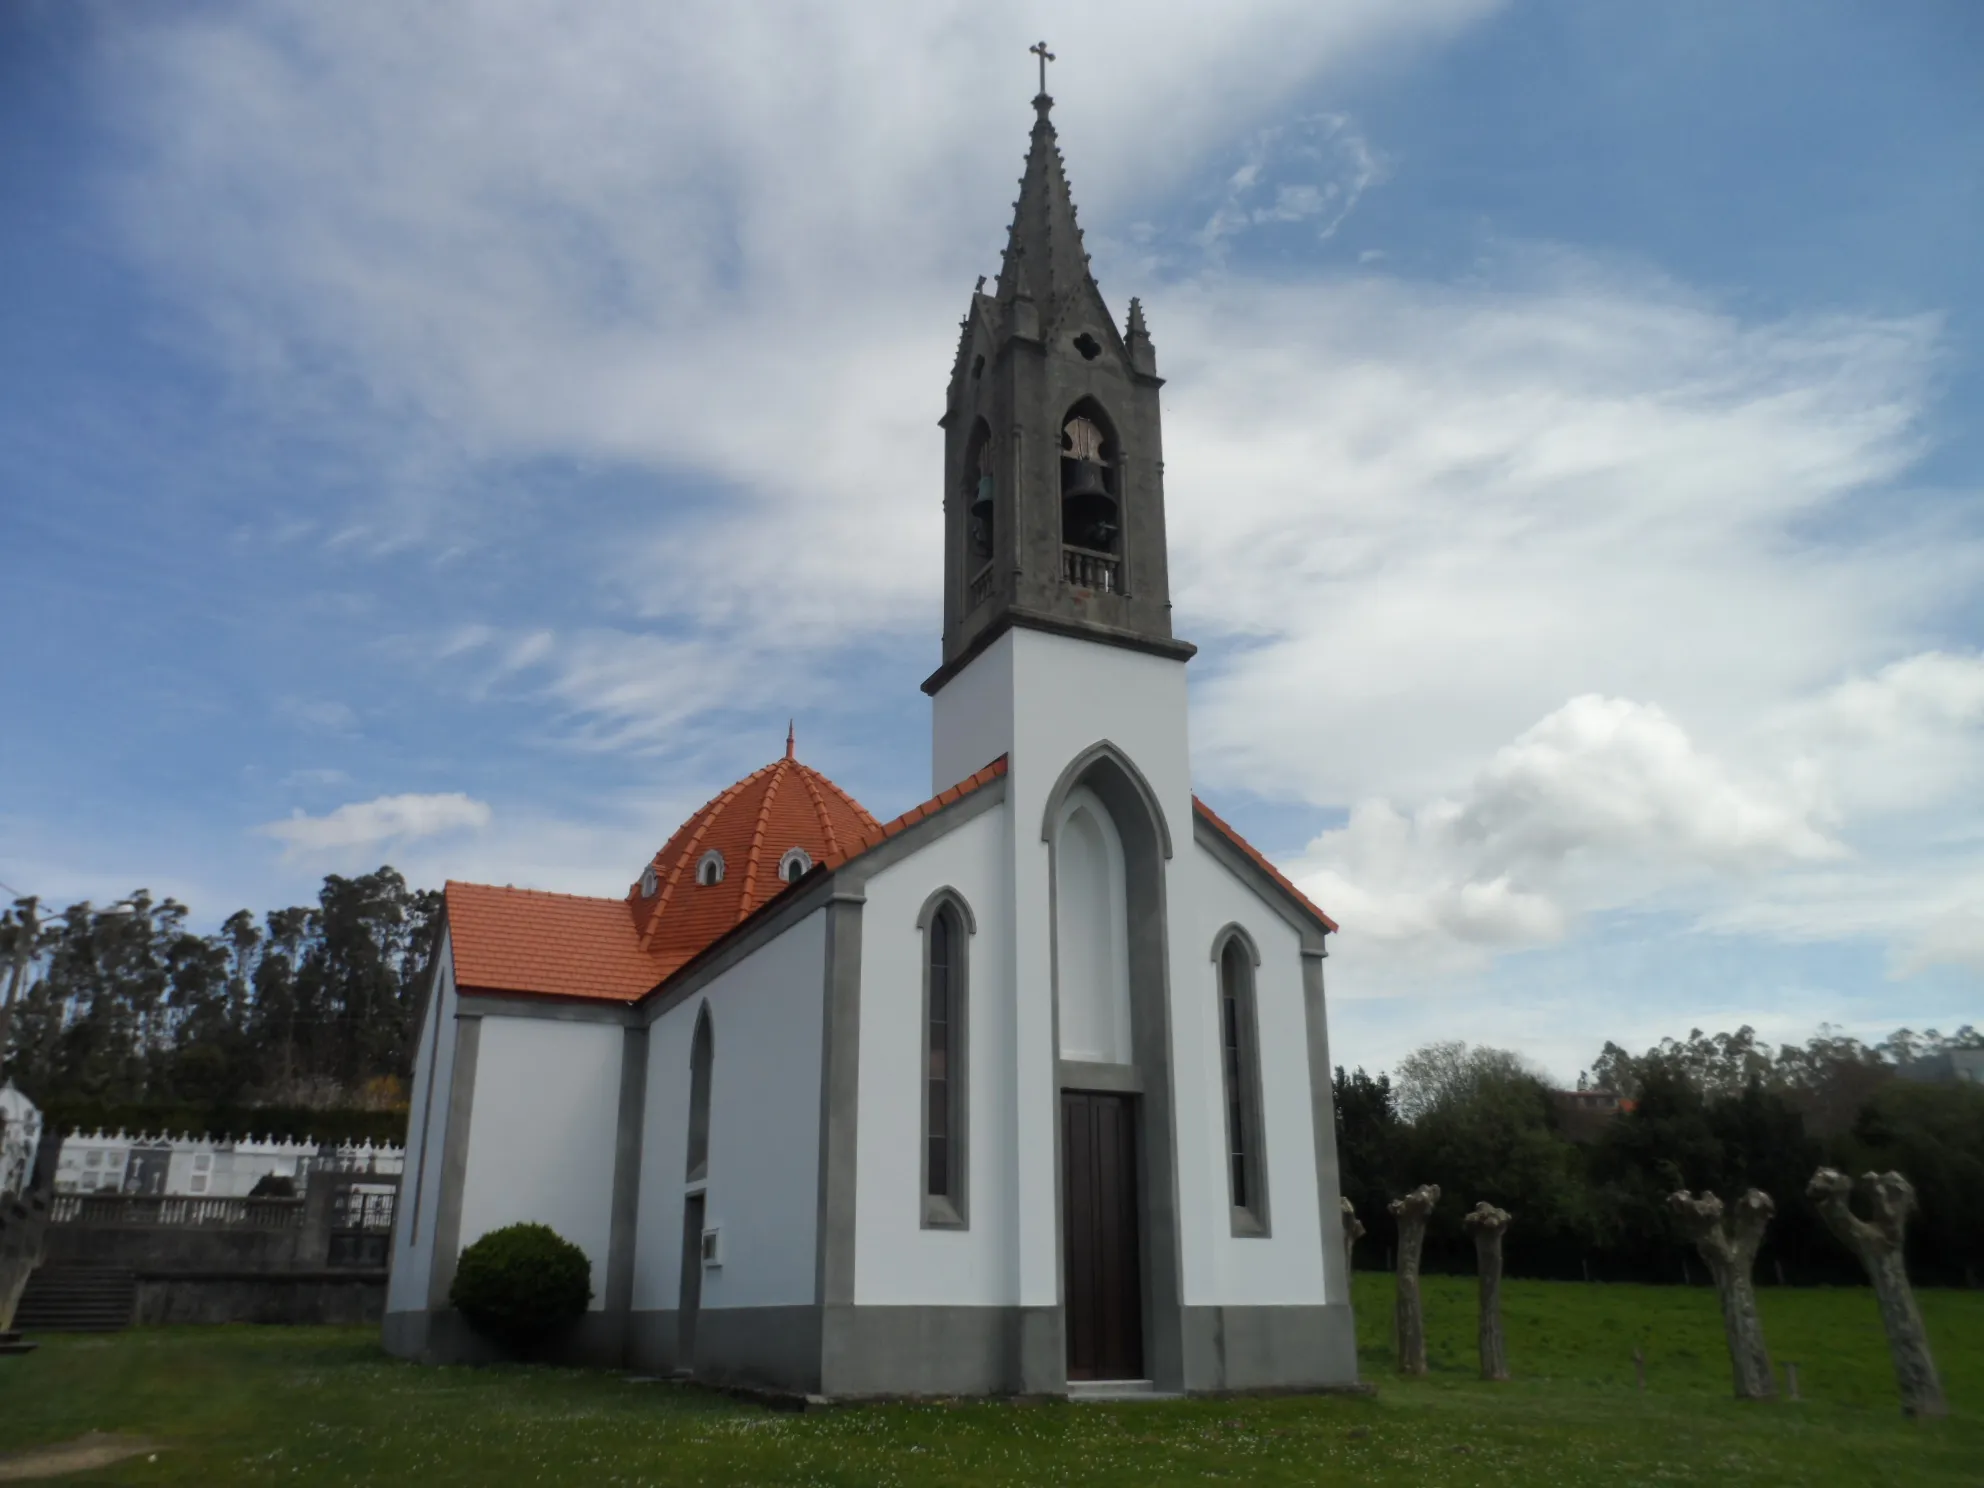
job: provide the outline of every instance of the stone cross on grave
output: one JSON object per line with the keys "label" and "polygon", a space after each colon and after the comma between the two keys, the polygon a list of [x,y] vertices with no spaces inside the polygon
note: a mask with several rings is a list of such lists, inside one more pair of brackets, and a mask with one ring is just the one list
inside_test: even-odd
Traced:
{"label": "stone cross on grave", "polygon": [[1056,59],[1055,54],[1048,50],[1046,42],[1041,40],[1028,49],[1030,53],[1036,55],[1039,60],[1039,73],[1040,77],[1039,92],[1041,96],[1046,96],[1046,65]]}

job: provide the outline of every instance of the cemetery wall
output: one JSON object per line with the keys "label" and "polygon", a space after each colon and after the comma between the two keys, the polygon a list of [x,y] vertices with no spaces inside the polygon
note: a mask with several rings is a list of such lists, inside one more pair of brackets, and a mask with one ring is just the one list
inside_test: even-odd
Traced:
{"label": "cemetery wall", "polygon": [[301,1325],[377,1325],[383,1317],[388,1283],[384,1271],[322,1271],[269,1275],[244,1275],[237,1272],[138,1274],[133,1321],[140,1325],[247,1323]]}
{"label": "cemetery wall", "polygon": [[45,1265],[107,1267],[127,1270],[282,1271],[296,1267],[312,1237],[301,1227],[254,1229],[225,1227],[56,1224],[49,1229]]}

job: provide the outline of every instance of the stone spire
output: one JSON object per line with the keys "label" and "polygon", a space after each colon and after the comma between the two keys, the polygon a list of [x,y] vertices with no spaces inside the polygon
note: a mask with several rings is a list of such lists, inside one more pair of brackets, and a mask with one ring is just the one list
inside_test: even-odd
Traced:
{"label": "stone spire", "polygon": [[[1141,304],[1132,306],[1126,323],[1113,318],[1092,276],[1044,87],[1037,97],[1026,164],[994,293],[975,288],[962,324],[946,398],[944,663],[923,684],[933,696],[1006,632],[1018,626],[1185,661],[1195,649],[1171,633],[1156,360]],[[1043,45],[1031,49],[1044,65],[1053,58]]]}
{"label": "stone spire", "polygon": [[1129,303],[1127,324],[1125,334],[1125,344],[1133,371],[1146,376],[1156,376],[1155,351],[1148,330],[1140,300],[1134,296]]}
{"label": "stone spire", "polygon": [[[999,276],[997,298],[1004,306],[1029,300],[1038,316],[1039,334],[1050,333],[1072,304],[1100,298],[1092,279],[1051,115],[1053,99],[1043,92],[1033,100],[1037,116]],[[1022,325],[1014,324],[1015,333],[1027,334]],[[1009,308],[1009,321],[1021,319]]]}

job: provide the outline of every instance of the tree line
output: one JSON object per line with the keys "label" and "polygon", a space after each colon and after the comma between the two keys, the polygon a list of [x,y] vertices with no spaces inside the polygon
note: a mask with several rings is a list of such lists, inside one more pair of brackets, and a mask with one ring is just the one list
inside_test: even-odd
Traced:
{"label": "tree line", "polygon": [[1851,1283],[1861,1276],[1803,1195],[1816,1168],[1903,1173],[1915,1186],[1921,1209],[1907,1239],[1910,1270],[1927,1284],[1975,1286],[1984,1275],[1984,1085],[1903,1079],[1904,1067],[1959,1049],[1984,1047],[1984,1035],[1967,1025],[1951,1036],[1902,1030],[1875,1046],[1828,1031],[1802,1045],[1768,1046],[1751,1030],[1667,1040],[1637,1055],[1609,1042],[1573,1093],[1554,1091],[1535,1069],[1513,1052],[1449,1042],[1428,1045],[1401,1061],[1395,1074],[1335,1071],[1341,1187],[1370,1233],[1358,1246],[1359,1265],[1390,1267],[1394,1231],[1386,1204],[1422,1184],[1437,1185],[1444,1196],[1428,1220],[1426,1269],[1465,1274],[1475,1267],[1475,1247],[1461,1223],[1469,1207],[1484,1200],[1517,1216],[1504,1239],[1511,1274],[1554,1279],[1702,1281],[1703,1268],[1667,1199],[1678,1190],[1715,1193],[1731,1204],[1752,1187],[1774,1197],[1778,1211],[1757,1261],[1765,1283]]}
{"label": "tree line", "polygon": [[[1902,1068],[1956,1049],[1984,1047],[1984,1036],[1968,1026],[1947,1037],[1901,1031],[1875,1046],[1829,1032],[1800,1045],[1769,1046],[1749,1030],[1668,1040],[1637,1055],[1608,1042],[1580,1082],[1588,1096],[1556,1091],[1516,1053],[1455,1043],[1432,1043],[1401,1061],[1394,1075],[1335,1071],[1341,1186],[1372,1233],[1359,1244],[1360,1264],[1390,1266],[1388,1201],[1426,1183],[1446,1195],[1429,1220],[1424,1252],[1429,1270],[1470,1271],[1475,1256],[1461,1216],[1479,1200],[1515,1213],[1505,1246],[1512,1275],[1685,1281],[1700,1270],[1665,1200],[1678,1189],[1716,1193],[1731,1203],[1752,1186],[1774,1196],[1779,1211],[1757,1264],[1764,1281],[1854,1281],[1855,1271],[1801,1195],[1815,1168],[1903,1172],[1916,1187],[1921,1211],[1909,1237],[1909,1266],[1923,1282],[1973,1286],[1984,1273],[1984,1085],[1901,1079]],[[385,866],[359,877],[326,876],[314,904],[231,916],[210,935],[191,930],[187,906],[141,889],[112,907],[79,903],[49,917],[27,898],[0,914],[0,1070],[62,1125],[401,1139],[417,1015],[435,947],[441,899]],[[1613,1091],[1629,1109],[1591,1110]]]}
{"label": "tree line", "polygon": [[[237,911],[210,935],[190,929],[188,906],[142,889],[103,909],[84,901],[46,918],[34,898],[17,900],[0,918],[0,1071],[64,1124],[163,1128],[199,1124],[236,1132],[315,1123],[325,1136],[385,1134],[404,1104],[417,1013],[434,949],[441,894],[413,888],[389,865],[359,877],[325,876],[315,903],[266,912]],[[333,1132],[322,1113],[370,1111],[384,1119]]]}

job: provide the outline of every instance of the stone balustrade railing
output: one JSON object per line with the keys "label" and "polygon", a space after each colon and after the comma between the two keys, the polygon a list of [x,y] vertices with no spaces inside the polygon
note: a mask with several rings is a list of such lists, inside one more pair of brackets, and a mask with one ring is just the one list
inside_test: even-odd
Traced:
{"label": "stone balustrade railing", "polygon": [[1117,556],[1071,545],[1063,545],[1064,580],[1073,587],[1103,593],[1120,593],[1121,560]]}
{"label": "stone balustrade railing", "polygon": [[217,1227],[264,1230],[302,1229],[306,1200],[301,1198],[248,1198],[83,1194],[69,1193],[54,1196],[51,1220],[57,1226],[76,1225],[96,1227]]}

